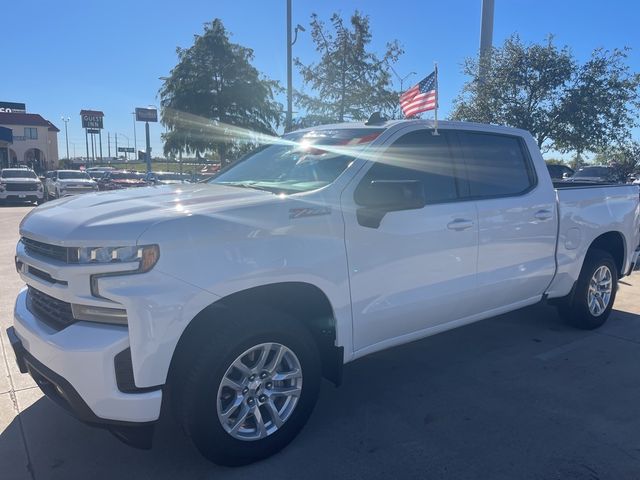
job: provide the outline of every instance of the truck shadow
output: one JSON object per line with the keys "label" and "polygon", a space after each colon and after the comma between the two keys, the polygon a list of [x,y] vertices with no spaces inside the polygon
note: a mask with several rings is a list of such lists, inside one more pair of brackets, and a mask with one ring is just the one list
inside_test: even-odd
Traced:
{"label": "truck shadow", "polygon": [[640,357],[640,314],[617,311],[601,332],[580,332],[565,325],[550,306],[538,305],[366,357],[345,367],[344,384],[338,389],[325,381],[316,410],[300,436],[280,454],[257,464],[233,469],[218,467],[203,460],[166,413],[157,428],[152,451],[127,448],[107,432],[82,425],[64,413],[47,398],[38,398],[36,389],[15,392],[19,405],[28,405],[0,435],[0,459],[11,474],[3,478],[30,478],[20,444],[23,431],[30,465],[36,479],[167,478],[251,478],[258,475],[275,479],[326,478],[506,478],[577,478],[589,474],[589,469],[618,478],[632,478],[640,467],[640,417],[636,411],[640,400],[640,384],[635,367]]}

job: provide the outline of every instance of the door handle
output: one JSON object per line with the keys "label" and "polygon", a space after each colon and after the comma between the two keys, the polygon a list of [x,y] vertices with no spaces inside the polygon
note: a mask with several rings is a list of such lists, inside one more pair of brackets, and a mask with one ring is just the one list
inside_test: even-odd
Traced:
{"label": "door handle", "polygon": [[551,219],[553,215],[551,211],[544,209],[540,210],[533,215],[535,219],[543,221]]}
{"label": "door handle", "polygon": [[472,220],[461,218],[457,218],[447,224],[447,228],[451,230],[462,231],[473,227],[474,223]]}

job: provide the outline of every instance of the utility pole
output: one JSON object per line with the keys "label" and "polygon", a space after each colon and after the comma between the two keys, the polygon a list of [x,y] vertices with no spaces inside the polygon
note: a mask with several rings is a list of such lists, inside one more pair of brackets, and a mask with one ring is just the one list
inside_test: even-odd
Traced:
{"label": "utility pole", "polygon": [[108,155],[109,159],[111,158],[110,143],[110,132],[108,132]]}
{"label": "utility pole", "polygon": [[69,149],[68,130],[68,123],[70,119],[70,117],[64,117],[63,115],[62,120],[65,125],[65,130],[66,150],[66,155],[67,161],[69,158]]}
{"label": "utility pole", "polygon": [[297,36],[299,31],[305,32],[305,28],[299,24],[295,27],[293,41],[292,38],[292,0],[287,0],[287,49],[287,107],[285,128],[285,132],[292,130],[292,48],[297,40]]}
{"label": "utility pole", "polygon": [[479,79],[481,82],[485,79],[487,69],[490,65],[492,45],[494,14],[494,0],[482,0],[481,23],[480,48],[479,65]]}
{"label": "utility pole", "polygon": [[292,0],[287,0],[287,13],[286,11],[287,19],[287,108],[285,130],[287,132],[291,130],[292,126],[292,24]]}
{"label": "utility pole", "polygon": [[118,157],[118,136],[117,132],[114,134],[115,138],[115,154],[116,160]]}

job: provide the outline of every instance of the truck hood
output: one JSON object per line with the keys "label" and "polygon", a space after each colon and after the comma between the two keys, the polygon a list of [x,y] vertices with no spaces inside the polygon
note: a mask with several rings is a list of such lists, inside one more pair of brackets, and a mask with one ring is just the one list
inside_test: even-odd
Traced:
{"label": "truck hood", "polygon": [[44,242],[65,246],[114,246],[134,244],[139,236],[153,224],[175,218],[194,215],[207,215],[222,211],[252,204],[276,201],[278,197],[270,192],[212,184],[203,184],[187,185],[167,185],[93,193],[65,198],[47,203],[31,211],[23,220],[20,226],[21,235]]}

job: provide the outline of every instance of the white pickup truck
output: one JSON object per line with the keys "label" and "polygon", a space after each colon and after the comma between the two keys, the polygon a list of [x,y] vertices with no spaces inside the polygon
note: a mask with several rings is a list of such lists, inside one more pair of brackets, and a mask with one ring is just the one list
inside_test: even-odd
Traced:
{"label": "white pickup truck", "polygon": [[7,201],[29,201],[38,203],[42,203],[44,199],[43,186],[41,181],[33,170],[26,168],[5,168],[0,171],[0,203]]}
{"label": "white pickup truck", "polygon": [[64,198],[34,209],[21,223],[15,266],[27,285],[15,303],[15,326],[7,330],[22,372],[29,372],[47,395],[84,421],[108,428],[127,443],[147,448],[164,400],[203,456],[221,464],[238,465],[267,457],[287,445],[306,422],[317,399],[322,375],[339,384],[343,365],[365,355],[546,300],[557,303],[563,315],[577,327],[591,329],[604,323],[613,307],[618,279],[632,272],[639,253],[639,195],[637,186],[584,186],[576,182],[555,190],[534,139],[524,130],[467,123],[441,122],[436,135],[430,121],[413,120],[329,125],[291,133],[243,158],[205,184],[156,186]]}

